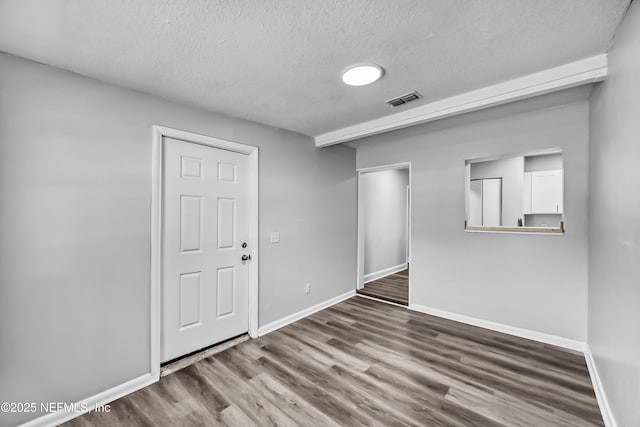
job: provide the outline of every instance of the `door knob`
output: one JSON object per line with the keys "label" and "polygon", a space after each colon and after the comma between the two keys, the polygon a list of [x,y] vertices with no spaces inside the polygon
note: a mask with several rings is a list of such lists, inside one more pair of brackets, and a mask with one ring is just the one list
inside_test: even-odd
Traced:
{"label": "door knob", "polygon": [[251,259],[251,256],[249,255],[244,254],[245,255],[242,255],[241,259],[243,260],[241,261],[246,261]]}

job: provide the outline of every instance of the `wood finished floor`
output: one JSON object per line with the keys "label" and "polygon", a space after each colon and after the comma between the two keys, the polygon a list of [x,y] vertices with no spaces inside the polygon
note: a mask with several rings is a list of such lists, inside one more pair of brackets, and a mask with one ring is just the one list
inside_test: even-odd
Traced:
{"label": "wood finished floor", "polygon": [[408,305],[408,269],[365,284],[363,288],[356,291],[360,294],[396,303],[402,305]]}
{"label": "wood finished floor", "polygon": [[303,426],[411,425],[418,426],[603,426],[584,358],[535,342],[442,319],[359,297],[355,297],[258,339],[249,340],[163,378],[157,383],[113,402],[109,413],[90,413],[68,422],[68,426],[186,426],[207,425],[250,426],[254,425]]}

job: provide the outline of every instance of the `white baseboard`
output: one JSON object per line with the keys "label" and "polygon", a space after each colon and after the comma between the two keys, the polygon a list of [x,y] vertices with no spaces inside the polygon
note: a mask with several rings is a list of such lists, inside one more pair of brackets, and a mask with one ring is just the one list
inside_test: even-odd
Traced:
{"label": "white baseboard", "polygon": [[495,331],[528,339],[560,347],[580,354],[584,354],[586,346],[584,342],[544,333],[521,328],[467,316],[429,307],[415,304],[410,304],[409,309],[447,319]]}
{"label": "white baseboard", "polygon": [[612,412],[596,366],[594,358],[588,345],[587,344],[584,354],[594,390],[604,423],[606,427],[618,427]]}
{"label": "white baseboard", "polygon": [[355,296],[355,290],[351,290],[343,294],[320,303],[308,308],[292,314],[283,318],[265,325],[258,329],[258,336],[263,336],[267,334],[292,323],[319,311],[341,302],[354,296]]}
{"label": "white baseboard", "polygon": [[87,398],[69,406],[76,408],[87,408],[86,412],[52,412],[30,421],[20,427],[43,427],[56,426],[79,416],[98,407],[114,401],[119,398],[159,381],[159,374],[146,374],[139,377]]}
{"label": "white baseboard", "polygon": [[407,269],[407,263],[403,263],[396,266],[391,267],[371,273],[364,275],[363,279],[365,284],[367,283],[381,278],[390,275]]}

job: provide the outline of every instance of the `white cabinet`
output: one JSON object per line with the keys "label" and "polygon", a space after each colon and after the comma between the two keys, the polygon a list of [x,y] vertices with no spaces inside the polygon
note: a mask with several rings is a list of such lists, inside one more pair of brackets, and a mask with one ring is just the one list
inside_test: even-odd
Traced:
{"label": "white cabinet", "polygon": [[524,204],[523,208],[525,214],[561,214],[563,211],[563,170],[547,170],[549,171],[528,172],[524,174]]}

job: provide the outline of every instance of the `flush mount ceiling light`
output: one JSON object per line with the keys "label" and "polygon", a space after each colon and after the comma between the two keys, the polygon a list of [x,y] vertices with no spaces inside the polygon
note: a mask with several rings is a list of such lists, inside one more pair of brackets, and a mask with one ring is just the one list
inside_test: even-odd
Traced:
{"label": "flush mount ceiling light", "polygon": [[383,74],[383,68],[374,64],[365,64],[354,66],[346,70],[343,74],[342,79],[345,84],[352,86],[360,86],[372,83],[378,80]]}

